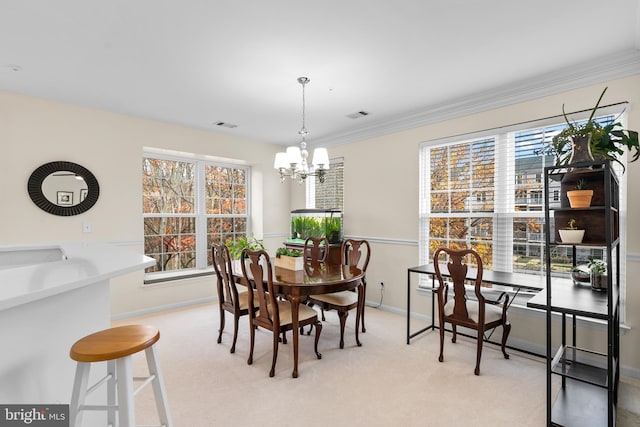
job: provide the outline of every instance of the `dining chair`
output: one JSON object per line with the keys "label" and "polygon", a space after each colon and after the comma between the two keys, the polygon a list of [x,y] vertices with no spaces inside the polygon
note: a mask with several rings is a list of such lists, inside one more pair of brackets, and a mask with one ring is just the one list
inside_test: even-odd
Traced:
{"label": "dining chair", "polygon": [[[451,324],[453,333],[452,342],[456,343],[457,331],[457,325],[477,331],[477,349],[475,375],[479,375],[482,349],[485,331],[493,329],[499,326],[503,327],[501,349],[505,359],[510,359],[505,350],[505,345],[510,332],[511,326],[507,319],[507,311],[509,296],[503,292],[496,301],[487,300],[481,293],[483,266],[481,257],[474,249],[457,250],[443,247],[436,250],[433,257],[435,271],[439,284],[437,291],[437,297],[439,313],[440,350],[439,361],[443,363],[443,355],[445,323]],[[469,257],[475,266],[476,275],[473,284],[473,294],[477,300],[472,300],[466,292],[465,283],[469,270],[467,262]],[[441,254],[446,254],[448,261],[446,265],[448,272],[449,280],[446,282],[441,271],[440,258]],[[449,287],[453,287],[451,296],[449,292]],[[499,303],[504,295],[504,302]]]}
{"label": "dining chair", "polygon": [[[256,292],[249,293],[249,306],[253,305],[257,300],[258,311],[249,311],[250,325],[250,351],[248,361],[249,366],[253,363],[253,356],[255,340],[255,328],[260,327],[272,331],[273,337],[273,353],[272,364],[269,376],[274,377],[279,343],[279,334],[293,329],[291,303],[287,300],[279,300],[274,290],[273,277],[273,270],[268,253],[263,250],[253,251],[246,249],[242,252],[242,260],[248,259],[249,263],[242,262],[242,271],[244,279],[247,283],[253,283]],[[298,313],[299,326],[314,325],[316,330],[315,337],[314,350],[318,359],[322,356],[318,351],[318,344],[322,328],[315,310],[301,303]]]}
{"label": "dining chair", "polygon": [[[343,291],[327,294],[311,295],[308,300],[309,305],[317,305],[321,307],[322,313],[322,320],[325,320],[324,310],[336,310],[340,321],[340,348],[344,348],[344,331],[349,310],[358,309],[359,316],[356,319],[356,341],[358,346],[361,345],[358,334],[358,330],[362,321],[362,332],[365,332],[364,321],[364,304],[366,293],[366,280],[364,275],[360,285],[363,288],[358,292],[350,291]],[[359,268],[365,273],[370,259],[370,246],[367,240],[362,240],[346,239],[341,246],[341,261],[342,265],[355,266]]]}
{"label": "dining chair", "polygon": [[[219,335],[217,340],[218,344],[222,342],[222,337],[225,326],[225,312],[229,312],[233,315],[234,321],[233,342],[229,352],[234,353],[238,334],[239,318],[248,314],[250,305],[248,295],[251,291],[245,291],[239,292],[236,286],[232,270],[232,264],[229,250],[227,246],[223,244],[214,244],[212,247],[212,255],[213,263],[217,278],[217,290],[219,306],[220,320]],[[253,308],[257,310],[257,303]]]}
{"label": "dining chair", "polygon": [[305,240],[303,251],[305,261],[310,262],[313,264],[326,262],[327,257],[329,252],[329,240],[325,237],[310,237]]}

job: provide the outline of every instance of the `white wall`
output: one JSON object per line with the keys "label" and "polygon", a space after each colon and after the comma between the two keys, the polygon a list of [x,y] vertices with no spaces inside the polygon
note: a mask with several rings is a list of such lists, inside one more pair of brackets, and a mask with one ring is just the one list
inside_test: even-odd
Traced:
{"label": "white wall", "polygon": [[[253,228],[258,236],[266,236],[267,247],[274,250],[288,233],[289,210],[304,207],[304,186],[290,183],[281,184],[270,166],[277,147],[227,136],[0,92],[0,150],[5,161],[0,169],[0,195],[3,205],[0,233],[4,244],[89,239],[124,242],[141,251],[142,227],[140,190],[142,146],[150,146],[248,160],[253,166]],[[601,84],[367,140],[330,148],[330,157],[345,157],[345,191],[344,230],[346,235],[369,238],[372,242],[372,257],[368,272],[368,301],[377,305],[380,301],[379,281],[386,283],[382,305],[399,313],[406,310],[406,286],[407,268],[418,264],[418,155],[421,142],[559,114],[563,102],[570,111],[592,107],[605,84]],[[63,218],[47,214],[34,207],[26,193],[26,183],[30,173],[39,165],[54,160],[66,160],[82,164],[95,174],[101,185],[101,197],[94,208],[79,217]],[[640,214],[640,162],[630,164],[627,170],[630,194],[628,198],[628,238],[626,322],[631,328],[621,339],[622,363],[640,377],[640,292],[634,278],[640,276],[640,223],[635,220]],[[117,314],[214,296],[214,288],[209,278],[147,287],[141,287],[142,276],[138,275],[112,284],[112,313]],[[604,104],[629,100],[629,128],[640,130],[640,75],[608,82]],[[515,312],[510,315],[513,326],[510,340],[544,348],[545,319],[537,314]],[[579,342],[603,341],[603,329],[580,330]],[[427,296],[413,298],[416,315],[430,316]],[[81,232],[84,220],[92,221],[94,232],[88,235]],[[403,330],[398,332],[398,339],[405,339]]]}
{"label": "white wall", "polygon": [[[267,229],[275,236],[288,234],[289,189],[279,183],[279,178],[272,168],[273,157],[279,147],[254,141],[121,115],[4,92],[0,92],[0,151],[3,161],[0,170],[0,198],[2,205],[2,220],[0,224],[0,244],[17,244],[62,241],[102,241],[116,243],[137,252],[142,252],[143,228],[141,190],[142,181],[141,172],[143,147],[147,146],[248,161],[252,168],[252,231],[260,238]],[[27,193],[27,182],[31,173],[41,164],[58,160],[72,161],[88,168],[96,177],[100,186],[100,196],[96,205],[84,214],[70,217],[60,217],[43,212],[33,204]],[[111,287],[112,313],[116,315],[212,297],[216,294],[214,276],[150,286],[142,286],[142,272],[114,280]],[[82,226],[85,221],[91,222],[93,233],[82,233]],[[272,247],[280,240],[276,237],[265,242]]]}
{"label": "white wall", "polygon": [[[343,157],[345,164],[345,196],[344,229],[346,235],[373,238],[372,257],[367,274],[369,303],[378,304],[380,299],[379,282],[385,282],[383,305],[398,311],[406,310],[406,293],[407,268],[419,264],[417,243],[418,238],[419,164],[419,146],[421,142],[513,124],[529,120],[561,114],[561,104],[566,103],[568,111],[592,108],[605,85],[609,87],[602,105],[629,100],[628,128],[640,130],[640,75],[635,76],[485,112],[354,143],[330,148],[330,157]],[[626,172],[629,183],[628,212],[628,241],[626,313],[626,323],[632,328],[621,338],[622,362],[627,368],[637,369],[636,376],[640,376],[640,307],[640,293],[635,278],[640,276],[640,215],[640,161],[629,165]],[[542,315],[512,312],[511,316],[512,328],[510,341],[515,342],[525,341],[529,348],[543,352],[545,347],[545,324]],[[602,327],[580,331],[578,343],[604,342],[605,331]],[[431,316],[430,306],[427,302],[428,294],[420,297],[412,293],[412,310],[418,315]],[[293,200],[301,200],[299,191],[293,195]]]}

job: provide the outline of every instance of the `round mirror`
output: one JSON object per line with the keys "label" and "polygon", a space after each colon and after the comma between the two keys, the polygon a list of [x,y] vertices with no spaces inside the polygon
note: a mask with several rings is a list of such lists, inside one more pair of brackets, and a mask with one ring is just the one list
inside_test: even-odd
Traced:
{"label": "round mirror", "polygon": [[96,203],[99,195],[99,185],[94,175],[87,169],[77,164],[64,161],[57,161],[42,165],[31,174],[28,183],[28,193],[34,203],[48,213],[61,216],[70,216],[79,214],[87,211]]}

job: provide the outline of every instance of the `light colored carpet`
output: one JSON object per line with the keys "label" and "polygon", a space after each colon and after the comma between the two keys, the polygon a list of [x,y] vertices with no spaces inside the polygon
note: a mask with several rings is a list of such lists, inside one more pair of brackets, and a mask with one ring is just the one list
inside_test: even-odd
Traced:
{"label": "light colored carpet", "polygon": [[[250,426],[429,426],[545,426],[545,365],[543,359],[512,351],[510,360],[505,360],[496,345],[484,345],[480,377],[473,374],[475,362],[475,341],[461,338],[454,345],[447,336],[444,363],[437,362],[439,343],[437,331],[423,334],[406,346],[406,319],[402,316],[368,307],[366,314],[367,333],[361,335],[362,347],[355,346],[353,316],[349,316],[344,349],[338,349],[339,325],[335,312],[328,312],[320,342],[321,360],[316,359],[313,349],[313,335],[300,338],[299,378],[292,379],[292,342],[280,346],[275,377],[269,378],[272,342],[270,332],[257,330],[253,365],[247,365],[249,341],[247,318],[241,318],[236,354],[229,354],[232,336],[232,317],[227,314],[227,324],[221,345],[216,343],[219,318],[216,302],[114,322],[114,325],[137,323],[151,324],[159,328],[162,337],[157,345],[175,427]],[[638,381],[621,382],[620,397],[619,426],[640,426]],[[147,387],[135,398],[138,424],[158,423],[151,388]],[[135,356],[134,373],[146,373],[144,358]]]}

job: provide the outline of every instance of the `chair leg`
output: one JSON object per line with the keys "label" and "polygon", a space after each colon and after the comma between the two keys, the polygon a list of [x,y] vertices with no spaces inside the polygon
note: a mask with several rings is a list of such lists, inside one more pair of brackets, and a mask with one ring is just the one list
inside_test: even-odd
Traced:
{"label": "chair leg", "polygon": [[325,317],[324,308],[325,307],[321,307],[321,313],[322,321],[326,321]]}
{"label": "chair leg", "polygon": [[254,326],[252,322],[250,322],[250,329],[249,327],[250,333],[250,350],[248,359],[247,363],[250,365],[252,364],[253,360],[254,343],[255,339],[255,331],[256,327]]}
{"label": "chair leg", "polygon": [[439,362],[443,362],[443,355],[444,339],[444,335],[445,325],[443,320],[441,316],[440,321],[440,326],[439,330],[440,340],[440,347]]}
{"label": "chair leg", "polygon": [[77,362],[74,384],[70,405],[70,427],[76,427],[81,426],[83,412],[79,409],[85,404],[91,363],[87,362]]}
{"label": "chair leg", "polygon": [[234,313],[234,327],[233,342],[230,351],[230,353],[235,353],[235,349],[238,333],[239,323],[239,319],[240,317],[238,313]]}
{"label": "chair leg", "polygon": [[452,325],[452,329],[453,333],[452,340],[453,343],[456,343],[457,337],[457,329],[456,325]]}
{"label": "chair leg", "polygon": [[278,341],[279,343],[278,337],[278,333],[274,331],[273,336],[273,353],[271,370],[270,371],[269,376],[272,377],[275,375],[275,368],[277,359],[278,349]]}
{"label": "chair leg", "polygon": [[319,321],[316,321],[315,324],[316,329],[315,338],[314,348],[317,358],[320,359],[322,358],[322,354],[318,352],[318,344],[323,326],[322,325]]}
{"label": "chair leg", "polygon": [[115,426],[116,424],[117,410],[116,412],[117,398],[117,377],[116,360],[108,360],[107,363],[107,375],[110,377],[107,381],[107,404],[109,408],[107,411],[107,425]]}
{"label": "chair leg", "polygon": [[134,396],[133,373],[132,360],[130,355],[116,360],[117,388],[118,412],[118,421],[120,426],[135,426],[135,411]]}
{"label": "chair leg", "polygon": [[340,324],[340,340],[339,345],[342,350],[344,347],[344,331],[346,323],[346,320],[348,316],[348,312],[347,311],[339,310],[338,313]]}
{"label": "chair leg", "polygon": [[158,413],[161,426],[172,427],[173,425],[171,415],[169,409],[168,401],[163,377],[161,371],[155,346],[155,344],[145,350],[149,374],[154,376],[152,383],[153,391]]}
{"label": "chair leg", "polygon": [[221,305],[220,306],[219,308],[220,318],[219,334],[218,338],[217,343],[221,343],[222,341],[222,336],[225,325],[225,311]]}
{"label": "chair leg", "polygon": [[509,359],[509,354],[506,353],[506,351],[505,347],[509,334],[510,334],[511,326],[509,322],[506,322],[503,326],[503,335],[501,344],[502,352],[503,354],[505,359]]}
{"label": "chair leg", "polygon": [[363,279],[363,289],[362,306],[361,313],[362,333],[366,332],[364,316],[365,312],[366,290],[366,283]]}
{"label": "chair leg", "polygon": [[476,366],[474,372],[475,375],[479,375],[480,371],[480,367],[481,357],[483,342],[484,334],[484,330],[480,329],[478,329],[477,334],[477,355]]}

